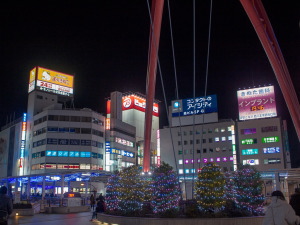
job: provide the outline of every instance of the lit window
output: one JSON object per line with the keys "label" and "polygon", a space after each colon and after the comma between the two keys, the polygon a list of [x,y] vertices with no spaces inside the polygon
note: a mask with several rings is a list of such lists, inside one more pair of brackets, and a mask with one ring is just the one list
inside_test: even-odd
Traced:
{"label": "lit window", "polygon": [[179,174],[183,174],[183,169],[179,169]]}
{"label": "lit window", "polygon": [[226,137],[223,137],[221,138],[223,142],[226,141]]}
{"label": "lit window", "polygon": [[188,174],[189,174],[189,169],[185,169],[185,173]]}
{"label": "lit window", "polygon": [[189,162],[189,160],[187,159],[185,159],[185,164],[188,164]]}
{"label": "lit window", "polygon": [[225,132],[225,128],[221,128],[221,132]]}
{"label": "lit window", "polygon": [[181,158],[179,161],[179,164],[183,164],[183,160]]}
{"label": "lit window", "polygon": [[215,142],[219,142],[219,137],[215,137]]}

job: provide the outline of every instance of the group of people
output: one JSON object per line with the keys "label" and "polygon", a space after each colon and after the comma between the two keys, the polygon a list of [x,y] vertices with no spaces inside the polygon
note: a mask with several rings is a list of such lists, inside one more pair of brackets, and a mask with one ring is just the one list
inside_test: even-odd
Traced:
{"label": "group of people", "polygon": [[267,209],[263,222],[263,225],[300,225],[300,188],[296,188],[295,193],[291,196],[290,201],[290,203],[287,202],[282,192],[280,191],[274,191],[271,196],[271,202]]}
{"label": "group of people", "polygon": [[92,221],[96,219],[97,219],[97,213],[103,213],[105,210],[105,201],[104,197],[101,192],[97,199],[93,194],[90,197],[90,202],[91,208],[93,212],[91,220]]}

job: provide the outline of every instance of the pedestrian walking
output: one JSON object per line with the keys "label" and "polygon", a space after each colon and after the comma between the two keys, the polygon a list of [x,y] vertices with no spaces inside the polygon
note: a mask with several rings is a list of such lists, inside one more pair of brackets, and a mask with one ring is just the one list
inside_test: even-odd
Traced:
{"label": "pedestrian walking", "polygon": [[296,225],[300,224],[300,217],[296,215],[294,210],[291,205],[287,203],[283,194],[281,191],[274,191],[271,195],[271,202],[267,209],[263,222],[263,225]]}
{"label": "pedestrian walking", "polygon": [[9,214],[10,216],[13,210],[12,200],[7,194],[7,187],[3,186],[0,189],[0,225],[6,225],[8,224],[7,219],[8,221]]}
{"label": "pedestrian walking", "polygon": [[300,216],[300,188],[296,188],[295,191],[294,195],[293,193],[290,199],[290,204],[295,211],[296,215]]}

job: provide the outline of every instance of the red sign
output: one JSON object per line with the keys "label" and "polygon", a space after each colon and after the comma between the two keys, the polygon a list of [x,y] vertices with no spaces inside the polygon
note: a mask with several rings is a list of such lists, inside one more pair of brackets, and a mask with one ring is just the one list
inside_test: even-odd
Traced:
{"label": "red sign", "polygon": [[[146,106],[146,99],[135,95],[127,95],[129,96],[124,96],[122,99],[122,109],[123,111],[131,109],[136,109],[140,111],[145,112]],[[153,103],[153,116],[159,116],[159,108],[157,103]],[[107,114],[110,114],[111,108],[111,100],[107,101]]]}

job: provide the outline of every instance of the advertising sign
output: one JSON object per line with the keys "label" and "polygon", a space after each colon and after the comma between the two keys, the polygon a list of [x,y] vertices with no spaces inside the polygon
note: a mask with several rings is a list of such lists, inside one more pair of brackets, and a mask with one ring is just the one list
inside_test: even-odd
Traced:
{"label": "advertising sign", "polygon": [[[122,111],[128,110],[131,109],[136,109],[140,111],[145,112],[146,106],[146,99],[135,95],[128,95],[122,97]],[[159,116],[159,108],[158,103],[153,103],[153,116]],[[110,114],[111,110],[111,102],[109,99],[107,102],[107,114]]]}
{"label": "advertising sign", "polygon": [[[135,95],[127,95],[129,96],[124,96],[122,99],[122,110],[136,109],[140,111],[145,112],[146,106],[146,99]],[[157,103],[153,103],[153,116],[158,116],[159,114],[159,110],[158,105]]]}
{"label": "advertising sign", "polygon": [[208,95],[210,96],[193,98],[172,101],[172,115],[173,117],[194,115],[200,114],[216,112],[218,111],[217,104],[217,99],[216,95]]}
{"label": "advertising sign", "polygon": [[29,93],[35,89],[36,79],[36,69],[37,71],[36,67],[34,68],[30,71],[29,83],[28,92]]}
{"label": "advertising sign", "polygon": [[239,119],[242,120],[258,119],[260,118],[275,117],[277,116],[276,105],[275,99],[274,86],[265,86],[267,87],[262,87],[243,90],[241,90],[237,91],[238,102],[239,114]]}
{"label": "advertising sign", "polygon": [[40,67],[36,67],[30,71],[29,86],[28,92],[30,92],[34,90],[35,89],[43,91],[61,95],[72,97],[73,95],[74,77],[71,75],[47,69]]}

